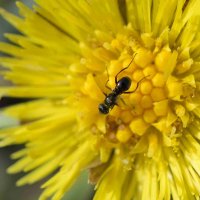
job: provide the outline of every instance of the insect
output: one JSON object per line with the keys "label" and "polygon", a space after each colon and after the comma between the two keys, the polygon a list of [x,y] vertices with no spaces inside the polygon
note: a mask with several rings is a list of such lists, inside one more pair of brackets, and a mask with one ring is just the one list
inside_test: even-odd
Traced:
{"label": "insect", "polygon": [[107,86],[109,79],[108,79],[106,83],[106,87],[112,91],[108,94],[108,95],[104,93],[105,97],[105,99],[103,103],[99,104],[98,110],[99,108],[100,113],[104,114],[108,114],[111,109],[116,105],[117,105],[117,98],[122,94],[127,94],[132,93],[136,91],[139,85],[139,84],[142,80],[142,79],[137,83],[136,88],[132,91],[128,91],[131,85],[131,80],[129,77],[125,76],[118,80],[118,78],[119,74],[125,70],[130,66],[133,61],[134,58],[133,58],[127,67],[124,68],[120,71],[119,71],[115,77],[115,83],[116,85],[114,89],[113,90]]}

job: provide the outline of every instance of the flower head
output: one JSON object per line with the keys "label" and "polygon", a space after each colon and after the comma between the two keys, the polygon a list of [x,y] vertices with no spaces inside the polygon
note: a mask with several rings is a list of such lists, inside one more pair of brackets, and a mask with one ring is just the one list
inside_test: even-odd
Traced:
{"label": "flower head", "polygon": [[[90,182],[96,183],[96,189],[95,200],[168,199],[199,199],[200,195],[200,134],[200,109],[199,105],[200,79],[200,68],[199,64],[200,56],[200,18],[199,14],[200,0],[154,0],[126,0],[123,12],[118,0],[81,0],[77,1],[69,0],[48,1],[36,0],[37,5],[31,10],[21,3],[17,3],[22,17],[15,16],[1,9],[1,14],[23,34],[5,34],[12,44],[0,42],[0,50],[9,56],[0,57],[0,63],[9,70],[2,72],[3,76],[15,84],[10,87],[0,87],[0,96],[9,96],[34,98],[33,101],[6,108],[4,112],[17,118],[22,122],[20,126],[5,129],[0,132],[1,146],[16,144],[25,144],[23,149],[13,154],[11,158],[19,160],[7,170],[11,173],[23,171],[28,173],[18,181],[18,185],[31,184],[58,170],[43,186],[44,191],[39,199],[44,200],[52,196],[52,200],[59,200],[72,184],[83,169],[90,168]],[[124,77],[128,77],[131,82],[130,88],[126,91],[116,93],[119,82]],[[101,103],[109,109],[106,115],[99,112],[98,107]],[[114,94],[114,100],[109,104],[109,94]]]}

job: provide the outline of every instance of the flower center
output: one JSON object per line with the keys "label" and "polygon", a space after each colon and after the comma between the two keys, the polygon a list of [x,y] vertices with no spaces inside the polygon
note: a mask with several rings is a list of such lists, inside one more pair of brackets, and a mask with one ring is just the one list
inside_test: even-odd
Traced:
{"label": "flower center", "polygon": [[[132,81],[131,88],[127,91],[133,91],[132,93],[122,94],[118,101],[120,106],[114,108],[110,113],[110,115],[114,116],[121,120],[121,125],[119,125],[116,135],[117,139],[121,142],[127,142],[131,138],[133,134],[140,136],[144,134],[149,127],[155,122],[159,121],[162,117],[167,115],[168,111],[168,94],[166,86],[166,78],[163,69],[160,67],[167,57],[168,54],[162,52],[163,56],[159,54],[155,57],[152,52],[144,48],[139,48],[135,56],[134,61],[130,65],[128,69],[120,74],[119,79],[124,76],[129,76]],[[109,78],[110,82],[109,87],[112,88],[116,87],[114,80],[118,70],[116,66],[126,66],[130,62],[131,58],[124,60],[123,64],[119,64],[111,63],[109,72]]]}
{"label": "flower center", "polygon": [[[170,48],[159,47],[155,45],[153,49],[149,49],[139,46],[137,42],[137,50],[134,58],[134,62],[130,62],[134,55],[131,56],[123,52],[121,53],[120,58],[116,61],[111,62],[108,69],[108,75],[109,77],[108,86],[113,89],[116,87],[115,78],[117,73],[122,69],[130,64],[128,68],[118,75],[118,81],[125,76],[129,76],[132,81],[131,88],[127,91],[133,91],[132,93],[122,94],[118,99],[117,104],[120,106],[116,106],[110,111],[110,116],[114,117],[117,125],[116,134],[117,140],[122,143],[127,142],[134,136],[141,136],[146,133],[148,129],[153,127],[170,137],[172,133],[180,132],[189,122],[189,114],[187,109],[181,101],[186,98],[188,103],[194,94],[195,84],[194,78],[192,75],[188,77],[186,72],[190,69],[192,63],[190,59],[182,61],[179,56],[176,50],[172,51]],[[136,47],[136,43],[133,43],[133,46],[129,46],[129,53],[131,48],[133,52]],[[114,121],[108,121],[108,126]]]}
{"label": "flower center", "polygon": [[[117,95],[116,105],[105,115],[98,113],[99,116],[105,119],[106,123],[106,130],[102,134],[105,139],[113,144],[126,144],[134,147],[141,138],[146,134],[154,139],[150,140],[154,143],[158,142],[159,135],[162,135],[162,140],[165,146],[176,146],[179,138],[183,131],[193,119],[192,114],[189,112],[194,109],[196,105],[192,103],[195,95],[195,78],[192,73],[188,73],[194,61],[189,56],[187,50],[179,52],[178,48],[171,49],[164,39],[160,38],[156,39],[152,38],[150,34],[143,34],[136,42],[129,32],[128,36],[119,34],[116,38],[110,41],[110,43],[104,43],[98,52],[94,51],[95,56],[103,57],[108,61],[104,63],[104,67],[102,71],[98,68],[100,72],[94,72],[93,75],[88,76],[82,91],[91,97],[95,100],[96,109],[98,109],[98,104],[105,103],[106,96],[102,94],[111,94],[117,85],[115,80],[117,75],[117,83],[123,77],[128,76],[131,81],[131,87],[126,91],[131,93]],[[122,71],[121,70],[128,66],[128,68]]]}

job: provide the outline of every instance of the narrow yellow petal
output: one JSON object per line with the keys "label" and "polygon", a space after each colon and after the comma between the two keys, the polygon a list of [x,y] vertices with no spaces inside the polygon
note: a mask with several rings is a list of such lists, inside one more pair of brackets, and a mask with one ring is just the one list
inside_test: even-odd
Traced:
{"label": "narrow yellow petal", "polygon": [[68,94],[71,92],[71,88],[64,86],[29,86],[31,87],[25,86],[27,87],[22,86],[20,87],[0,87],[0,95],[3,96],[7,96],[7,95],[11,96],[20,97],[37,98],[41,97],[58,98],[65,98],[67,94]]}

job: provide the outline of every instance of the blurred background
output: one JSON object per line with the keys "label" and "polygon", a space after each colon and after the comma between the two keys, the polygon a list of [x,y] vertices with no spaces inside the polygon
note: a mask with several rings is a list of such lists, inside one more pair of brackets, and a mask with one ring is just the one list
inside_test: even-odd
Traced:
{"label": "blurred background", "polygon": [[[40,193],[41,193],[40,186],[44,181],[39,183],[27,186],[21,187],[16,187],[15,185],[16,181],[24,174],[10,175],[6,173],[7,168],[14,162],[10,158],[11,153],[15,152],[16,150],[21,148],[18,146],[13,146],[11,147],[1,148],[0,151],[0,200],[38,200]],[[81,175],[75,184],[72,188],[66,195],[62,200],[91,200],[93,195],[93,187],[87,184],[87,180],[88,176],[87,171],[84,171]],[[14,126],[18,124],[18,121],[7,116],[2,115],[1,110],[6,106],[7,106],[23,102],[28,100],[26,99],[2,98],[0,101],[0,128]],[[10,25],[0,16],[0,41],[7,41],[3,36],[4,33],[16,33],[17,31]],[[17,8],[14,0],[0,0],[0,6],[13,13],[17,14]],[[33,0],[20,0],[28,6],[32,8]],[[11,84],[4,80],[0,76],[0,86]]]}

